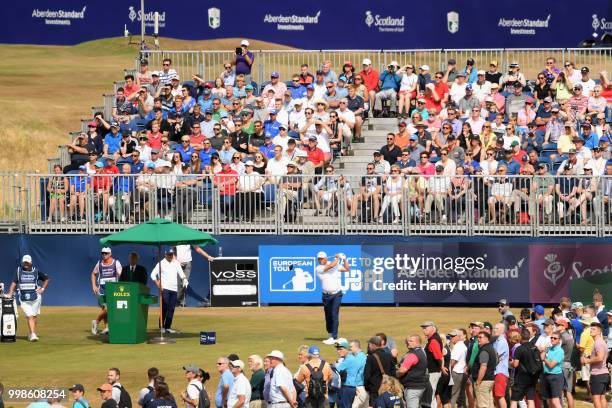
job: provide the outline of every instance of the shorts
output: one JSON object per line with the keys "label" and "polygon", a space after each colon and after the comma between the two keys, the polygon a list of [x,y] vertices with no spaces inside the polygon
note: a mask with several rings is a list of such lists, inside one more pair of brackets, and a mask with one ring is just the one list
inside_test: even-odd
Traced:
{"label": "shorts", "polygon": [[97,298],[98,305],[103,309],[106,309],[106,305],[105,300],[104,302],[105,296],[103,295],[99,295]]}
{"label": "shorts", "polygon": [[[581,375],[581,379],[584,381],[589,381],[590,379],[590,364],[583,364],[580,371]],[[585,357],[589,357],[591,356],[587,356]]]}
{"label": "shorts", "polygon": [[51,199],[62,199],[66,197],[66,194],[64,193],[50,193],[50,195],[49,195]]}
{"label": "shorts", "polygon": [[566,391],[572,387],[573,383],[573,376],[574,370],[570,363],[569,362],[565,362],[563,366],[563,374],[565,382],[564,386],[564,390]]}
{"label": "shorts", "polygon": [[548,399],[557,398],[561,398],[563,393],[564,379],[562,374],[544,374],[542,378],[541,385],[540,389],[542,398]]}
{"label": "shorts", "polygon": [[535,384],[526,384],[514,383],[511,390],[511,401],[522,401],[525,397],[529,400],[535,400],[536,388]]}
{"label": "shorts", "polygon": [[590,380],[591,395],[605,395],[610,381],[610,375],[606,373],[606,374],[591,375]]}
{"label": "shorts", "polygon": [[409,97],[412,99],[416,98],[416,91],[412,91],[410,92],[407,90],[400,90],[399,93],[399,95],[404,95],[409,94]]}
{"label": "shorts", "polygon": [[506,395],[506,391],[508,386],[508,377],[502,374],[496,374],[494,380],[494,384],[493,393],[494,397],[499,398],[503,397]]}
{"label": "shorts", "polygon": [[34,317],[39,315],[40,313],[42,299],[40,295],[39,295],[36,300],[32,301],[21,301],[20,304],[25,316],[28,317]]}

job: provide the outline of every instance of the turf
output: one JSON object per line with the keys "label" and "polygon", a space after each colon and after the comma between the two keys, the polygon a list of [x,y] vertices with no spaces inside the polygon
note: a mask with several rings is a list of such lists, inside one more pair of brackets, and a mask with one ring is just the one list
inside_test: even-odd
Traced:
{"label": "turf", "polygon": [[[331,362],[336,359],[335,349],[321,343],[325,335],[322,307],[279,307],[241,308],[177,309],[174,326],[181,331],[174,345],[114,345],[103,343],[103,336],[92,336],[89,330],[91,320],[97,312],[97,308],[45,307],[40,318],[39,331],[41,342],[29,343],[24,339],[27,332],[24,319],[20,316],[18,329],[19,339],[15,344],[0,344],[0,381],[7,387],[67,387],[78,382],[85,385],[87,398],[97,407],[101,403],[94,389],[105,381],[107,368],[115,366],[122,370],[121,382],[134,397],[139,389],[146,384],[146,369],[152,366],[158,367],[169,383],[172,392],[177,396],[186,384],[181,366],[192,362],[212,373],[212,379],[207,385],[208,392],[214,392],[218,378],[215,371],[215,358],[235,352],[245,361],[252,354],[264,355],[274,349],[284,351],[289,368],[294,372],[297,368],[296,356],[298,347],[303,344],[316,344],[321,347],[323,357]],[[412,333],[420,334],[419,323],[425,320],[434,320],[444,333],[475,320],[496,322],[499,315],[491,308],[364,307],[343,307],[341,311],[340,335],[349,339],[358,338],[364,345],[368,337],[381,330],[397,340],[400,353],[404,351],[403,338]],[[205,346],[199,344],[199,331],[217,331],[217,344]],[[149,316],[149,328],[156,327],[158,308],[151,308]],[[26,406],[23,404],[7,404],[7,406]]]}

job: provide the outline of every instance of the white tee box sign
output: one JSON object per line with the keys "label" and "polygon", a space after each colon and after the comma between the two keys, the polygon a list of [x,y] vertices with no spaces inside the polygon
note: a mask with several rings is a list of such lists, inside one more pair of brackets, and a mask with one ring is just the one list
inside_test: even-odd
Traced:
{"label": "white tee box sign", "polygon": [[202,331],[201,333],[200,331],[200,344],[203,345],[211,345],[216,344],[216,332],[206,332]]}

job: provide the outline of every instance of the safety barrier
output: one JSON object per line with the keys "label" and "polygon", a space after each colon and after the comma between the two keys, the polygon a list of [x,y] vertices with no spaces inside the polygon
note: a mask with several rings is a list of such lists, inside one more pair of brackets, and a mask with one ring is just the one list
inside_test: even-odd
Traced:
{"label": "safety barrier", "polygon": [[[299,72],[300,65],[307,63],[312,73],[326,61],[330,61],[332,69],[338,74],[345,61],[351,61],[359,71],[363,58],[369,58],[376,69],[384,69],[393,59],[401,65],[411,63],[418,66],[429,65],[432,71],[445,70],[448,59],[456,59],[458,69],[463,69],[468,58],[473,58],[477,69],[488,69],[491,60],[497,61],[499,71],[505,73],[511,62],[518,62],[524,75],[529,79],[535,79],[537,73],[544,69],[546,59],[553,56],[557,61],[557,66],[563,67],[563,61],[572,61],[578,69],[583,66],[589,66],[592,79],[597,79],[600,71],[612,71],[612,48],[553,48],[549,49],[435,49],[413,50],[252,50],[254,57],[254,64],[252,68],[252,79],[259,84],[269,80],[270,72],[279,71],[281,79],[286,80],[292,75]],[[172,58],[172,68],[176,70],[182,81],[192,80],[193,76],[197,75],[207,80],[214,80],[223,71],[223,63],[234,59],[234,51],[216,50],[188,51],[168,50],[141,50],[141,58],[148,59],[150,70],[161,70],[163,58]],[[139,62],[137,58],[136,69]]]}
{"label": "safety barrier", "polygon": [[273,176],[256,173],[228,174],[156,174],[148,171],[137,175],[33,174],[0,174],[1,197],[0,224],[22,225],[28,233],[106,233],[123,229],[155,217],[164,217],[197,229],[219,234],[348,234],[423,236],[442,235],[474,236],[483,235],[516,236],[612,236],[612,176],[591,177],[581,176],[425,176],[393,172],[389,175],[290,174]]}

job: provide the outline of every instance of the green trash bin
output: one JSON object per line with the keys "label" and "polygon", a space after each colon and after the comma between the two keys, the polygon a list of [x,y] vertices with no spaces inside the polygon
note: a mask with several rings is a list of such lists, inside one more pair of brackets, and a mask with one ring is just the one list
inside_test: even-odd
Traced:
{"label": "green trash bin", "polygon": [[147,340],[147,328],[148,308],[150,304],[157,303],[158,297],[150,294],[150,289],[146,286],[138,283],[128,282],[110,282],[105,285],[105,293],[104,300],[107,306],[108,313],[109,343],[118,344],[131,344],[142,343]]}

